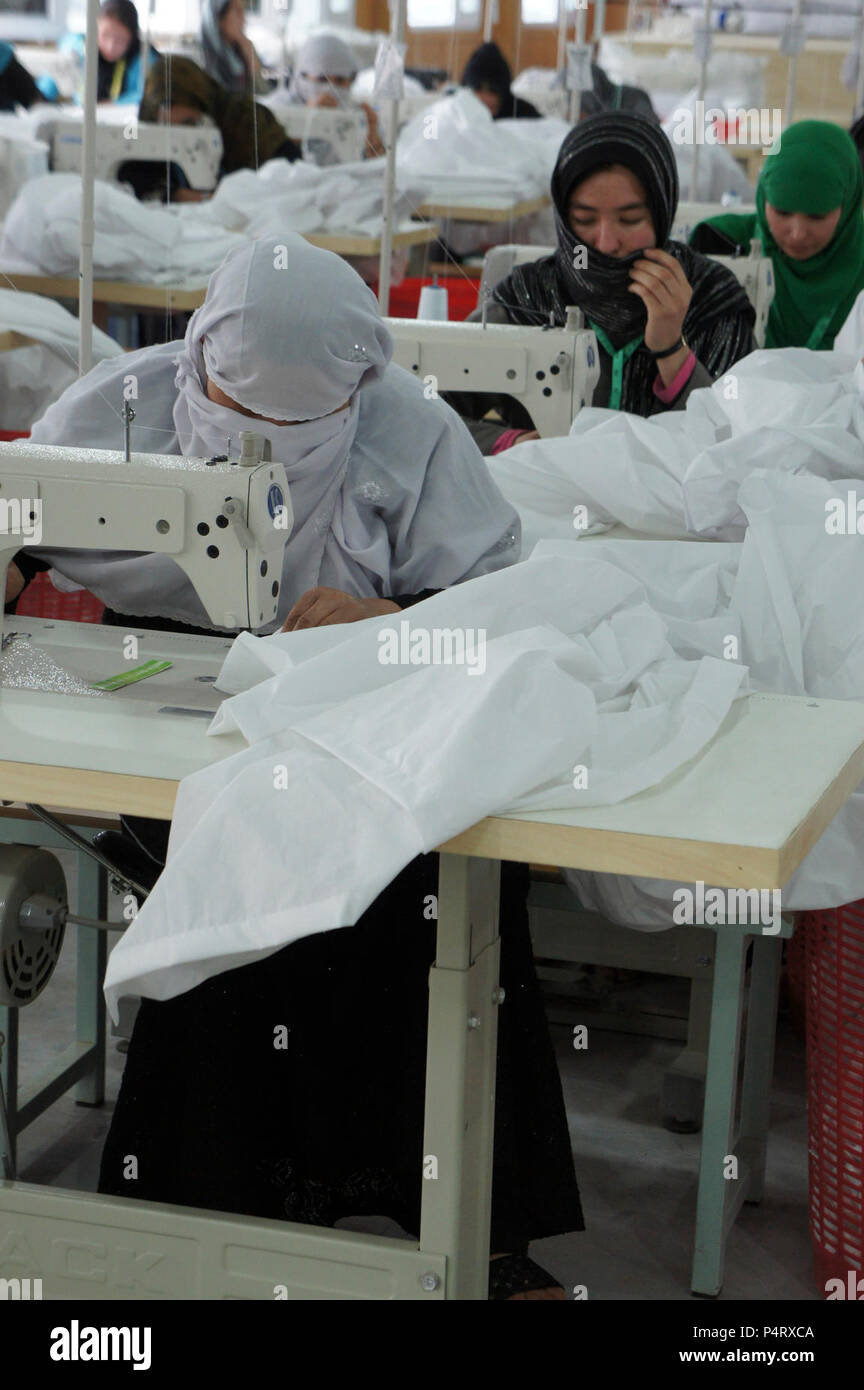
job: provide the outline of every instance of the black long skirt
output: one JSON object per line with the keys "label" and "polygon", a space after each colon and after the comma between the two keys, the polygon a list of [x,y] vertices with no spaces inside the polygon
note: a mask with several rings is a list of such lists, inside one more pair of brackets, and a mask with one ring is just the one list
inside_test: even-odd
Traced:
{"label": "black long skirt", "polygon": [[[346,1216],[388,1215],[414,1236],[419,1230],[429,969],[435,954],[435,922],[423,914],[437,889],[437,854],[413,860],[354,926],[304,938],[262,961],[222,974],[169,1002],[144,1001],[136,1021],[116,1110],[103,1153],[99,1189],[104,1193],[326,1226]],[[492,1251],[522,1251],[531,1240],[584,1228],[559,1076],[533,964],[526,909],[527,871],[522,865],[502,866],[501,982],[507,993],[499,1015],[492,1219]]]}

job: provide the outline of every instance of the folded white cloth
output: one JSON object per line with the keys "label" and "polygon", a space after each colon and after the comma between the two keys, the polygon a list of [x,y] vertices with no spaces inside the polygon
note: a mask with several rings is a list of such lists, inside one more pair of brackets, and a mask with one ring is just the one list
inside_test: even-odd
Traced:
{"label": "folded white cloth", "polygon": [[[99,181],[94,184],[94,270],[97,275],[125,280],[144,280],[159,283],[206,279],[232,247],[244,239],[226,229],[213,217],[208,217],[203,203],[198,218],[181,218],[176,208],[145,205],[122,187]],[[70,174],[47,174],[24,185],[9,212],[0,243],[0,267],[46,274],[73,275],[79,271],[81,176]]]}
{"label": "folded white cloth", "polygon": [[[267,955],[301,936],[352,923],[405,864],[490,813],[611,803],[653,785],[701,750],[718,729],[745,679],[744,668],[721,660],[678,656],[643,584],[588,552],[568,558],[549,556],[456,586],[409,611],[358,624],[234,644],[226,670],[233,687],[249,686],[221,707],[212,732],[242,731],[250,747],[183,781],[179,792],[165,872],[109,962],[105,993],[112,1011],[122,993],[171,998],[212,975]],[[405,653],[423,632],[460,634],[475,662],[419,665],[382,663],[381,653],[396,638]]]}

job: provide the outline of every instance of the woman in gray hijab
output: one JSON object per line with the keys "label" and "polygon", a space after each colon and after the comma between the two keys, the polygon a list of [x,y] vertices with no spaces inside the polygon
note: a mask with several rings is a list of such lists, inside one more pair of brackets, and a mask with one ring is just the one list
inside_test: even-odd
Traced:
{"label": "woman in gray hijab", "polygon": [[[368,103],[355,103],[350,91],[358,71],[358,63],[351,46],[336,34],[322,33],[311,36],[295,54],[293,72],[288,94],[291,104],[314,108],[355,108],[359,105],[367,117],[367,132],[363,157],[374,157],[383,153],[384,148],[379,135],[377,115]],[[331,143],[325,139],[314,138],[304,142],[311,156],[320,167],[339,163],[339,157]]]}
{"label": "woman in gray hijab", "polygon": [[262,76],[260,63],[254,47],[245,33],[245,11],[242,0],[203,0],[200,37],[203,69],[228,91],[264,93],[270,86]]}

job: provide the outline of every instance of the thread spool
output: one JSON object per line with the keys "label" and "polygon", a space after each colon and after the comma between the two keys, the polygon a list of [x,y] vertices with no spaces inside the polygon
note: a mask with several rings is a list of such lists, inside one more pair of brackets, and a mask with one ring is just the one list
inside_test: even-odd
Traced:
{"label": "thread spool", "polygon": [[449,316],[448,309],[448,295],[446,287],[438,285],[436,276],[432,285],[422,287],[418,307],[417,318],[421,320],[447,321]]}

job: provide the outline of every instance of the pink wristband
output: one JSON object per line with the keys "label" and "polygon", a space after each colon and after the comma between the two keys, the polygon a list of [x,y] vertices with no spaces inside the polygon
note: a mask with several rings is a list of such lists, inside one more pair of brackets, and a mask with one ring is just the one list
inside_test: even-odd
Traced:
{"label": "pink wristband", "polygon": [[508,449],[514,445],[520,436],[526,432],[524,429],[507,429],[498,438],[495,443],[492,450],[492,454],[495,455]]}
{"label": "pink wristband", "polygon": [[696,359],[694,354],[691,350],[684,362],[672,381],[668,386],[662,386],[662,376],[658,373],[653,386],[654,394],[665,404],[671,403],[681,391],[689,379],[696,365]]}

